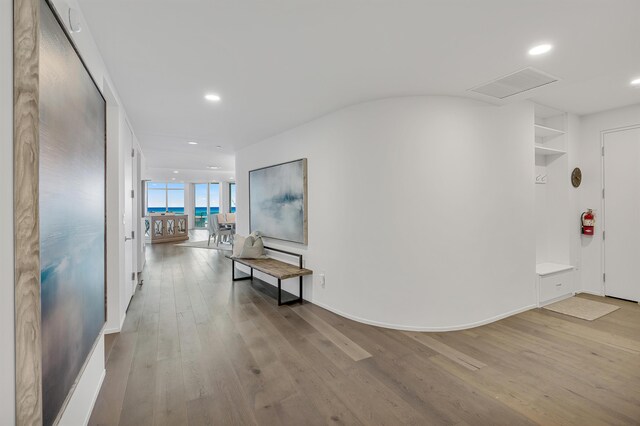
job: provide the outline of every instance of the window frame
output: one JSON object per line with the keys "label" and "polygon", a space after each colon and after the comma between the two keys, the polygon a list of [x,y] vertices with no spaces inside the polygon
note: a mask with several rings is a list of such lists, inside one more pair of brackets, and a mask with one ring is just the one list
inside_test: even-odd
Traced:
{"label": "window frame", "polygon": [[[232,186],[237,189],[236,182],[228,182],[228,213],[234,213],[238,210],[236,206],[233,206],[236,210],[236,211],[232,211],[232,193],[232,189],[231,191]],[[237,191],[236,194],[237,196]]]}

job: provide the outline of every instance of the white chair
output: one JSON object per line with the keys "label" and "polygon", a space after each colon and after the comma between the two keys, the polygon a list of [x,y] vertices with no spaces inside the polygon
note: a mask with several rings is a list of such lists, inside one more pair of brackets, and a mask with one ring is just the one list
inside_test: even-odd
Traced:
{"label": "white chair", "polygon": [[219,218],[220,215],[214,214],[209,215],[208,226],[209,235],[208,246],[210,245],[211,237],[213,236],[217,247],[224,236],[228,236],[231,241],[233,234],[233,230],[228,228],[223,227],[220,225]]}

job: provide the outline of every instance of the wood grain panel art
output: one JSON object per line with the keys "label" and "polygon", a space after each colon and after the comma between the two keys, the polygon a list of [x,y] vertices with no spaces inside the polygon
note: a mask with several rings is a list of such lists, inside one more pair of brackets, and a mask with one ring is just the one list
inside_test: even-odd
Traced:
{"label": "wood grain panel art", "polygon": [[40,305],[39,217],[39,32],[40,0],[14,0],[14,191],[15,303],[16,391],[16,425],[42,425],[42,391]]}

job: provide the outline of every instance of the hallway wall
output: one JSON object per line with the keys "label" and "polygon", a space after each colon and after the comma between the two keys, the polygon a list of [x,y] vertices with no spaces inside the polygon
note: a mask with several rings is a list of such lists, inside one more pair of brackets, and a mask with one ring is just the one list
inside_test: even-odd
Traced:
{"label": "hallway wall", "polygon": [[[273,246],[293,249],[305,254],[306,266],[314,270],[314,277],[305,280],[305,298],[343,315],[363,322],[394,328],[424,330],[446,330],[470,327],[534,306],[535,242],[533,219],[534,160],[533,108],[530,102],[498,107],[463,98],[430,96],[386,99],[348,107],[239,151],[236,158],[239,233],[248,233],[248,172],[253,169],[301,158],[308,158],[309,212],[309,246],[268,241]],[[326,287],[319,286],[318,275],[325,273]]]}
{"label": "hallway wall", "polygon": [[12,0],[0,0],[0,207],[0,221],[3,227],[4,237],[0,239],[0,367],[0,425],[9,425],[15,422],[15,383],[14,308],[14,280],[13,197],[13,13]]}
{"label": "hallway wall", "polygon": [[602,277],[603,269],[603,248],[602,231],[603,222],[602,218],[603,206],[601,193],[603,174],[601,150],[601,133],[606,130],[635,125],[640,125],[640,103],[626,107],[602,112],[581,117],[580,134],[580,159],[583,175],[580,197],[580,211],[585,211],[589,208],[595,209],[596,217],[596,234],[592,237],[581,236],[582,290],[587,292],[602,295],[604,290]]}

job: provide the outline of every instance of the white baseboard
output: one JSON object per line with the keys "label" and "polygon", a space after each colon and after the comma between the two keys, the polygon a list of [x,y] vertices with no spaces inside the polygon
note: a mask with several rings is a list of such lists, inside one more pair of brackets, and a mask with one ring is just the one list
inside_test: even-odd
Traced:
{"label": "white baseboard", "polygon": [[70,426],[87,425],[98,397],[101,388],[106,375],[105,365],[104,340],[104,336],[100,335],[94,346],[68,396],[61,412],[56,420],[58,426]]}
{"label": "white baseboard", "polygon": [[127,313],[125,312],[127,311],[125,311],[122,316],[120,322],[119,331],[122,330],[124,322],[126,318]]}
{"label": "white baseboard", "polygon": [[119,327],[115,327],[107,328],[104,329],[104,334],[112,334],[121,332],[124,322],[126,318],[126,311],[121,318]]}
{"label": "white baseboard", "polygon": [[543,307],[562,300],[575,296],[578,293],[569,293],[549,300],[545,300],[544,302],[539,303],[539,307]]}
{"label": "white baseboard", "polygon": [[604,297],[605,296],[604,293],[599,292],[595,292],[586,290],[579,290],[581,291],[577,291],[576,294],[584,293],[586,294],[590,294],[592,295]]}
{"label": "white baseboard", "polygon": [[92,399],[90,410],[88,412],[84,422],[84,426],[87,426],[91,417],[94,408],[106,375],[106,369],[104,369],[102,373],[97,387],[94,393],[94,395]]}
{"label": "white baseboard", "polygon": [[369,320],[345,313],[318,302],[311,302],[336,314],[355,321],[366,324],[379,327],[397,330],[406,331],[435,332],[441,332],[463,330],[473,328],[494,322],[507,317],[536,308],[535,304],[529,305],[501,314],[479,321],[471,323],[447,326],[440,327],[414,326],[387,323]]}

